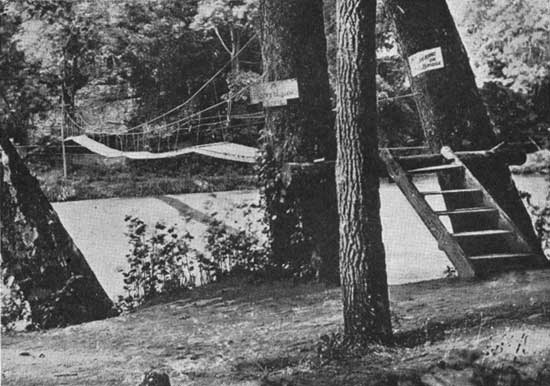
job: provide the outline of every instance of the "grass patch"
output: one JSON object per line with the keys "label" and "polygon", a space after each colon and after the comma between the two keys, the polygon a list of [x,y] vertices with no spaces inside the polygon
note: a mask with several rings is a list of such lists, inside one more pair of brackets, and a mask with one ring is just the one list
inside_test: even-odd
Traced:
{"label": "grass patch", "polygon": [[46,164],[33,160],[28,164],[38,179],[43,191],[51,202],[69,201],[119,197],[140,197],[179,194],[251,189],[256,188],[256,178],[254,166],[223,162],[217,160],[191,159],[147,162],[135,162],[122,166],[89,165],[85,166],[70,166],[67,179],[63,178],[62,166],[55,164]]}

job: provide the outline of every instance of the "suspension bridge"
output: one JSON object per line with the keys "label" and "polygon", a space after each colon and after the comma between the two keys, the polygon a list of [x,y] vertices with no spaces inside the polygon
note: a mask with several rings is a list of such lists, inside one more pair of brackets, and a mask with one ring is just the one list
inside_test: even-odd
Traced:
{"label": "suspension bridge", "polygon": [[[258,156],[258,148],[225,141],[205,144],[199,144],[205,140],[220,137],[225,138],[237,129],[248,128],[259,130],[264,121],[263,111],[247,112],[236,114],[230,114],[229,106],[235,101],[244,96],[250,86],[245,86],[235,93],[229,92],[225,99],[193,113],[181,115],[181,111],[188,106],[220,75],[256,37],[252,37],[241,49],[184,102],[159,115],[121,133],[86,130],[86,123],[82,118],[78,123],[76,118],[62,112],[66,118],[62,135],[63,151],[65,155],[65,145],[80,146],[90,152],[106,158],[124,158],[134,160],[151,160],[178,157],[188,154],[197,154],[230,161],[249,163],[255,163]],[[224,108],[228,110],[227,117],[223,113]]]}

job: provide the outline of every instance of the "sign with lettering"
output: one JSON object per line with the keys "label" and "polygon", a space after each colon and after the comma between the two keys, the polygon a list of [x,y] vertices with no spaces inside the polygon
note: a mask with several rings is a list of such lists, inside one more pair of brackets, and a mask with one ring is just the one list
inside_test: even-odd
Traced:
{"label": "sign with lettering", "polygon": [[294,99],[299,98],[298,84],[297,79],[288,79],[286,80],[263,83],[251,86],[250,95],[251,103],[263,103],[264,107],[286,106],[289,99]]}
{"label": "sign with lettering", "polygon": [[408,58],[412,76],[416,76],[428,71],[444,68],[445,66],[443,58],[442,53],[441,47],[438,47],[418,52],[412,55]]}

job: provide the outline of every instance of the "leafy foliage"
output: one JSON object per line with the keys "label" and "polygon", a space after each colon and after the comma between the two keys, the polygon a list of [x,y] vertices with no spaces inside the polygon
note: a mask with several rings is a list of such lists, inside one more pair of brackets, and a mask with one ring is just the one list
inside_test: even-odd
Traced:
{"label": "leafy foliage", "polygon": [[416,146],[421,144],[423,140],[423,134],[417,111],[415,101],[411,93],[410,85],[406,77],[405,70],[405,65],[402,59],[396,56],[388,56],[378,59],[377,76],[378,118],[378,132],[381,146],[393,147],[394,146]]}
{"label": "leafy foliage", "polygon": [[495,129],[498,133],[501,140],[516,142],[527,141],[529,138],[543,144],[545,139],[548,135],[547,131],[550,126],[550,121],[545,117],[545,113],[539,113],[536,108],[534,95],[521,92],[515,91],[499,82],[487,82],[481,89],[482,98],[486,104]]}
{"label": "leafy foliage", "polygon": [[[196,11],[196,1],[184,2],[172,0],[160,3],[152,1],[127,1],[122,10],[124,16],[116,26],[116,37],[118,56],[127,69],[126,78],[139,100],[139,108],[133,123],[149,119],[177,105],[199,88],[221,63],[221,53],[216,47],[212,39],[204,38],[202,34],[188,29]],[[207,89],[189,108],[199,109],[208,105],[217,98],[216,88],[224,88],[223,82],[219,82],[212,88]]]}
{"label": "leafy foliage", "polygon": [[9,331],[14,329],[18,323],[28,327],[32,326],[32,321],[29,303],[25,299],[20,289],[15,282],[13,276],[8,276],[5,267],[2,271],[3,280],[1,294],[1,323],[3,331]]}
{"label": "leafy foliage", "polygon": [[[273,147],[264,145],[261,149],[262,153],[259,169],[259,183],[261,187],[263,205],[265,206],[265,214],[264,221],[268,226],[269,232],[267,232],[270,258],[270,262],[273,266],[273,275],[278,278],[312,278],[316,275],[312,263],[312,250],[309,237],[303,231],[302,213],[295,196],[283,184],[280,170],[274,152],[279,151]],[[270,134],[263,130],[259,142],[268,143],[261,138]],[[288,141],[280,146],[293,146]]]}
{"label": "leafy foliage", "polygon": [[488,81],[498,81],[516,91],[530,91],[548,75],[550,68],[550,19],[548,15],[548,2],[544,0],[466,0],[455,1],[457,23],[469,50],[474,68],[478,77],[478,81],[482,84]]}
{"label": "leafy foliage", "polygon": [[[231,232],[219,221],[213,221],[205,234],[207,256],[192,249],[189,244],[193,237],[187,232],[180,236],[175,227],[168,227],[160,221],[156,223],[153,230],[149,231],[146,223],[137,216],[125,216],[128,230],[126,234],[129,239],[130,251],[127,255],[128,269],[123,272],[126,295],[119,297],[118,306],[122,311],[130,311],[147,301],[158,296],[191,289],[196,286],[219,280],[227,275],[249,276],[255,279],[264,279],[271,269],[266,244],[252,234],[252,223],[248,222],[245,228],[235,233]],[[247,218],[256,206],[251,205],[242,213]]]}
{"label": "leafy foliage", "polygon": [[54,65],[53,71],[59,78],[62,94],[62,101],[65,105],[68,113],[74,120],[75,116],[75,103],[77,92],[94,79],[100,78],[108,67],[103,65],[112,57],[110,40],[110,24],[106,15],[106,7],[99,3],[94,6],[87,2],[78,2],[63,0],[20,0],[26,12],[32,20],[44,23],[49,26],[43,35],[34,36],[35,39],[47,39],[53,49],[48,53],[53,57],[51,61]]}
{"label": "leafy foliage", "polygon": [[[213,274],[213,279],[216,280],[227,275],[250,275],[255,278],[265,277],[265,274],[271,270],[271,265],[269,258],[267,242],[262,242],[258,237],[253,234],[251,223],[249,221],[244,229],[239,229],[236,233],[229,231],[223,223],[217,220],[213,220],[208,228],[205,237],[206,243],[206,250],[209,254],[209,259],[203,259],[204,266],[209,266]],[[250,215],[252,209],[257,207],[253,205],[248,207],[243,214],[246,217]]]}
{"label": "leafy foliage", "polygon": [[522,199],[523,197],[527,205],[535,219],[535,229],[540,240],[541,241],[542,249],[546,257],[550,260],[550,190],[545,202],[541,205],[532,202],[530,193],[526,192],[521,192]]}
{"label": "leafy foliage", "polygon": [[197,258],[196,253],[189,248],[189,241],[193,238],[189,233],[179,236],[174,227],[168,227],[161,222],[157,222],[152,233],[148,233],[147,226],[142,220],[136,217],[128,216],[125,219],[128,229],[127,234],[132,251],[126,256],[129,264],[129,271],[123,272],[126,296],[119,298],[118,306],[123,310],[131,310],[148,300],[156,296],[192,288],[196,285],[198,279],[194,262]]}
{"label": "leafy foliage", "polygon": [[48,94],[54,84],[51,79],[40,71],[40,63],[33,63],[28,61],[24,53],[19,47],[14,37],[20,30],[22,21],[21,17],[7,7],[7,1],[1,0],[0,5],[0,60],[0,125],[6,129],[11,137],[15,138],[16,142],[26,144],[28,137],[28,130],[33,127],[32,118],[34,114],[43,113],[51,107]]}
{"label": "leafy foliage", "polygon": [[199,0],[198,5],[197,14],[192,27],[198,29],[215,29],[225,27],[229,27],[237,29],[247,29],[252,27],[257,14],[257,8],[258,4],[257,0]]}

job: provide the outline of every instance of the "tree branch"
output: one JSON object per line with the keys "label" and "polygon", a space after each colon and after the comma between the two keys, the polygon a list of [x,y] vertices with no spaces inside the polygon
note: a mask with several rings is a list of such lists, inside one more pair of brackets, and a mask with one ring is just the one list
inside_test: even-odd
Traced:
{"label": "tree branch", "polygon": [[217,27],[215,27],[213,28],[215,33],[223,47],[232,57],[233,55],[233,53],[229,48],[221,36]]}

